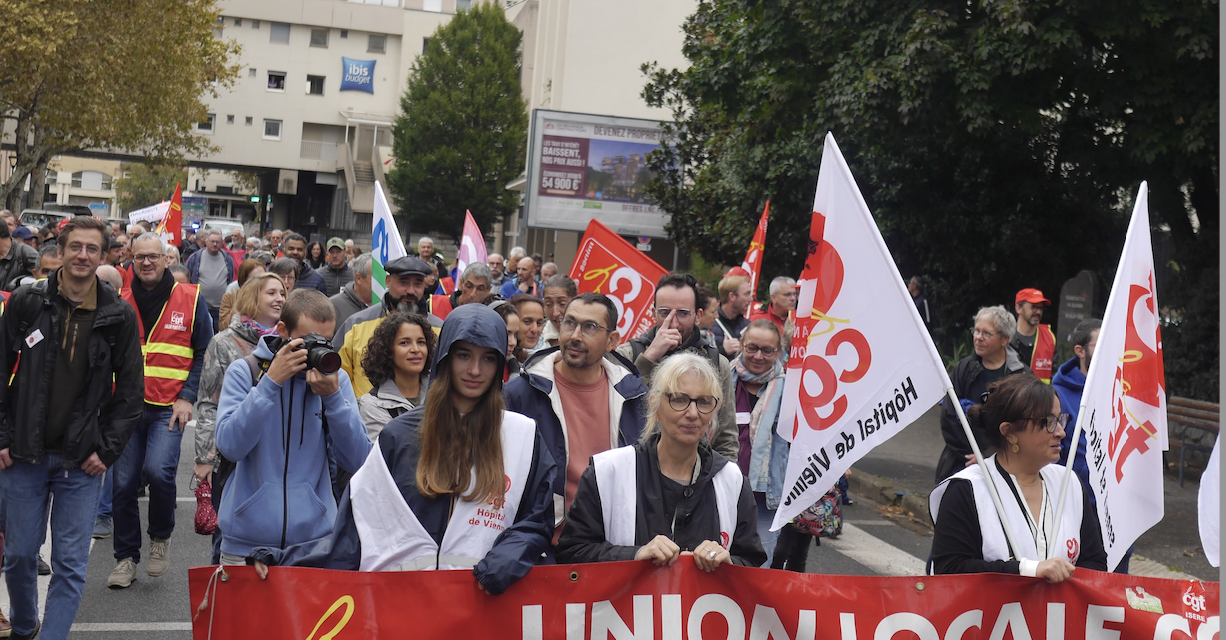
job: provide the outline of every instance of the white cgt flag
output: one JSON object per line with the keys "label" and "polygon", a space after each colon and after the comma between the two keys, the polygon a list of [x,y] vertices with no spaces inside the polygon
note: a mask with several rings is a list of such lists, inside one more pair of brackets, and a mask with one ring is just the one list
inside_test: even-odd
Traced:
{"label": "white cgt flag", "polygon": [[[463,229],[462,237],[457,259],[457,278],[462,278],[463,271],[469,264],[478,263],[485,263],[487,258],[487,251],[484,238],[470,212],[466,211],[465,223]],[[455,285],[459,286],[458,280]]]}
{"label": "white cgt flag", "polygon": [[1114,569],[1133,542],[1162,518],[1164,513],[1162,452],[1167,448],[1167,429],[1163,363],[1147,199],[1147,184],[1141,184],[1084,389],[1079,418],[1086,435],[1090,483],[1096,496],[1103,540],[1108,556],[1108,570]]}
{"label": "white cgt flag", "polygon": [[826,493],[844,471],[873,448],[896,434],[940,400],[952,385],[891,256],[832,135],[827,134],[813,208],[808,254],[800,280],[800,292],[777,432],[792,443],[781,503],[771,530],[778,529]]}
{"label": "white cgt flag", "polygon": [[386,275],[383,266],[390,261],[408,255],[380,183],[376,180],[372,232],[372,257],[371,288],[372,304],[380,304],[386,289],[385,281]]}

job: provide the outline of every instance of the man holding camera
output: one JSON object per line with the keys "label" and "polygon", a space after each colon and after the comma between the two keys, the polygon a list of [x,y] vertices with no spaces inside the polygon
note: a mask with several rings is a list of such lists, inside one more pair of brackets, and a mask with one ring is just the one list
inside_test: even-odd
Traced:
{"label": "man holding camera", "polygon": [[206,300],[197,285],[178,283],[166,266],[165,244],[159,235],[147,231],[133,241],[133,285],[122,290],[122,297],[135,310],[144,359],[144,409],[141,420],[115,466],[112,511],[114,528],[113,545],[117,565],[106,583],[112,588],[126,588],[134,582],[142,545],[137,494],[144,480],[149,483],[148,534],[151,539],[146,571],[151,578],[165,574],[169,566],[169,540],[174,529],[177,497],[176,479],[184,427],[192,419],[205,353],[214,332]]}
{"label": "man holding camera", "polygon": [[263,337],[251,355],[230,365],[226,372],[219,401],[215,439],[217,451],[236,464],[222,497],[217,521],[222,532],[221,564],[242,564],[253,547],[285,547],[329,536],[337,513],[329,469],[329,454],[349,473],[357,472],[372,447],[359,414],[348,375],[339,368],[339,360],[329,343],[335,331],[335,313],[329,300],[315,289],[294,290],[284,304],[276,336]]}

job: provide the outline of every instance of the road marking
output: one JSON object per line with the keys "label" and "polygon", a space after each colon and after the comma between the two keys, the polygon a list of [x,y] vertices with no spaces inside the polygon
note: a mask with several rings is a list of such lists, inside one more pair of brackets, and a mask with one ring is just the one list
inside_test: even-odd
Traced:
{"label": "road marking", "polygon": [[145,631],[192,631],[192,622],[156,622],[154,623],[74,623],[71,628],[71,632],[122,632]]}
{"label": "road marking", "polygon": [[828,545],[837,552],[872,570],[879,575],[890,576],[916,576],[925,575],[925,562],[873,536],[857,526],[845,521],[843,535],[836,539],[823,541],[823,546]]}
{"label": "road marking", "polygon": [[890,526],[896,523],[882,520],[875,521],[869,520],[844,520],[844,525],[851,524],[861,526]]}
{"label": "road marking", "polygon": [[[184,503],[194,503],[198,500],[193,496],[178,496],[176,499],[177,502]],[[137,502],[148,502],[150,498],[146,497],[139,497]]]}

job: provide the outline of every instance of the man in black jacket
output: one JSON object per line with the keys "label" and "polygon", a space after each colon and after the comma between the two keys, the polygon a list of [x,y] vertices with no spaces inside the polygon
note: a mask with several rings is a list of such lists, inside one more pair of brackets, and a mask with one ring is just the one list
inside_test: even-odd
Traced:
{"label": "man in black jacket", "polygon": [[[975,317],[972,333],[975,352],[962,360],[955,366],[951,379],[956,394],[964,410],[984,402],[984,395],[990,385],[1010,375],[1032,372],[1008,346],[1016,327],[1016,319],[1002,306],[980,308]],[[938,461],[935,481],[938,485],[947,478],[973,462],[972,448],[955,410],[947,398],[942,404],[940,421],[945,447]],[[992,454],[991,446],[985,438],[983,429],[988,426],[968,423],[984,456]]]}
{"label": "man in black jacket", "polygon": [[38,632],[36,580],[37,552],[45,537],[48,511],[52,503],[53,580],[47,598],[43,638],[65,638],[75,617],[84,586],[93,521],[102,482],[100,477],[120,456],[142,412],[144,384],[142,358],[134,311],[109,288],[100,285],[96,275],[109,235],[104,223],[90,216],[78,216],[65,225],[58,244],[64,264],[45,281],[21,287],[14,294],[0,320],[0,370],[16,372],[6,391],[0,394],[0,490],[7,513],[5,575],[12,603],[12,637],[31,637]]}
{"label": "man in black jacket", "polygon": [[0,289],[7,291],[14,291],[17,287],[15,283],[23,276],[32,275],[37,267],[38,255],[35,249],[23,243],[15,241],[12,237],[7,225],[0,224],[0,258]]}

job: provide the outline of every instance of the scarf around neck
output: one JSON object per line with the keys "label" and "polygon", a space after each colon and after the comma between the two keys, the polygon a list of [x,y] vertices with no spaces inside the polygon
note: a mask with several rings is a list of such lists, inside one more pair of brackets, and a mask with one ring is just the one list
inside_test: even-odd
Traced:
{"label": "scarf around neck", "polygon": [[731,367],[738,377],[738,379],[748,384],[758,384],[765,385],[783,373],[784,369],[782,362],[776,358],[771,369],[761,374],[755,374],[748,370],[743,360],[743,353],[739,353],[730,364]]}
{"label": "scarf around neck", "polygon": [[275,335],[277,332],[276,325],[269,327],[265,327],[248,316],[244,315],[240,317],[242,326],[250,330],[254,331],[259,338],[271,335]]}

